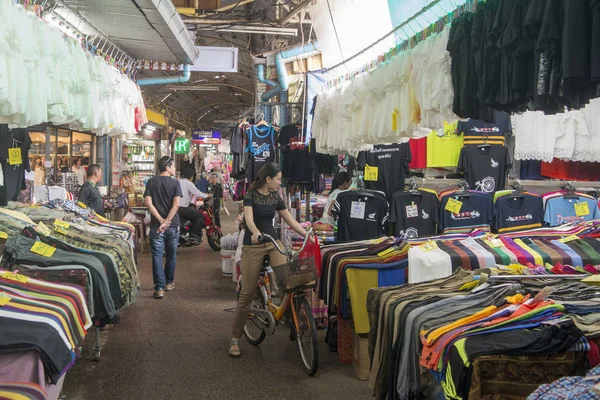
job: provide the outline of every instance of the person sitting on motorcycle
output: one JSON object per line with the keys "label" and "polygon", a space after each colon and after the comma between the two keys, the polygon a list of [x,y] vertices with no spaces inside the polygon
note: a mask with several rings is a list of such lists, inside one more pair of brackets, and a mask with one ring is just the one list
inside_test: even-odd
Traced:
{"label": "person sitting on motorcycle", "polygon": [[182,177],[179,181],[182,193],[182,195],[178,212],[180,219],[187,220],[192,222],[192,229],[190,235],[193,238],[200,241],[202,236],[202,231],[204,227],[204,217],[203,213],[195,208],[194,204],[196,198],[209,199],[211,195],[199,191],[192,181],[194,173],[192,169],[187,169],[182,172]]}

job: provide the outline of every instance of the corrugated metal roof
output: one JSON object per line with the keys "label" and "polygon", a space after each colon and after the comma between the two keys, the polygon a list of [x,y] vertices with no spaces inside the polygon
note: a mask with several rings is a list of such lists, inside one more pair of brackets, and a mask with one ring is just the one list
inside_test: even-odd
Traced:
{"label": "corrugated metal roof", "polygon": [[139,59],[147,59],[178,63],[191,63],[199,56],[193,40],[176,10],[171,0],[60,0],[81,16],[130,56]]}

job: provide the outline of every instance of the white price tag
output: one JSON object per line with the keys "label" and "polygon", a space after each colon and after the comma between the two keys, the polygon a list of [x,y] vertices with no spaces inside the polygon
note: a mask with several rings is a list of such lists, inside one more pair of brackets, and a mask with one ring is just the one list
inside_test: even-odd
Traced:
{"label": "white price tag", "polygon": [[351,212],[350,216],[351,218],[360,219],[364,219],[366,206],[366,203],[355,201],[353,201],[351,205]]}
{"label": "white price tag", "polygon": [[418,207],[417,205],[408,205],[410,206],[406,206],[406,214],[407,218],[415,218],[419,216]]}

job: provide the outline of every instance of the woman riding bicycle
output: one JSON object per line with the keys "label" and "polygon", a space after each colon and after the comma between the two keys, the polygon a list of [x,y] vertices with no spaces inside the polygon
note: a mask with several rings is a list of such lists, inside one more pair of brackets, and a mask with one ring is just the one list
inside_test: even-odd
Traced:
{"label": "woman riding bicycle", "polygon": [[268,163],[260,169],[257,180],[253,183],[252,187],[246,194],[244,198],[245,231],[241,262],[242,284],[238,299],[233,325],[232,336],[229,352],[230,357],[240,357],[241,353],[239,344],[248,315],[251,304],[255,296],[258,281],[265,256],[269,255],[271,264],[275,266],[287,263],[286,257],[280,253],[272,243],[266,244],[259,244],[260,234],[267,234],[277,239],[278,237],[273,221],[277,211],[285,222],[296,232],[305,237],[307,233],[288,211],[277,191],[281,185],[281,170],[276,164]]}

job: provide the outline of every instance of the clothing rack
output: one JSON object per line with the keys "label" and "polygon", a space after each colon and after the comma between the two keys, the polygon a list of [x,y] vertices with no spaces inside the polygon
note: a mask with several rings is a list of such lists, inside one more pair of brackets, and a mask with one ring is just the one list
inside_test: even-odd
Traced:
{"label": "clothing rack", "polygon": [[[378,56],[377,59],[371,61],[355,71],[339,76],[324,83],[322,88],[327,89],[335,87],[345,82],[353,80],[359,75],[374,69],[378,67],[378,65],[387,61],[404,51],[414,48],[417,44],[431,35],[441,32],[445,26],[461,15],[475,10],[477,6],[477,1],[473,0],[469,0],[464,4],[449,12],[445,10],[441,4],[442,0],[434,0],[411,17],[388,33],[367,47],[343,61],[333,66],[321,71],[323,74],[333,71],[359,56],[380,43],[391,35],[395,35],[399,40],[398,31],[402,31],[405,36],[402,42],[387,52]],[[429,21],[426,16],[427,12],[430,12],[438,19],[418,33],[411,25],[419,18]],[[442,10],[446,15],[440,17],[433,12],[437,5],[437,10]],[[412,30],[412,36],[406,32],[405,28]],[[450,0],[450,3],[455,6],[454,1]]]}

